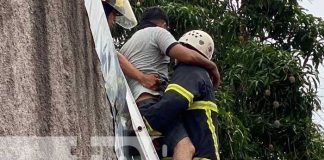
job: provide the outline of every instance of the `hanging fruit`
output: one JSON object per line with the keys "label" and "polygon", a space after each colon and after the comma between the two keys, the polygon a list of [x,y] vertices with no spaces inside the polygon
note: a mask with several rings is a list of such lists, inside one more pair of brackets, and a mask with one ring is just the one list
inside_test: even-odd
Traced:
{"label": "hanging fruit", "polygon": [[269,150],[273,150],[273,148],[274,148],[272,144],[269,144],[268,148],[269,146]]}
{"label": "hanging fruit", "polygon": [[271,91],[269,89],[265,90],[265,94],[264,92],[265,96],[270,96],[271,95]]}
{"label": "hanging fruit", "polygon": [[276,108],[274,109],[279,108],[280,105],[278,101],[273,101],[273,108]]}
{"label": "hanging fruit", "polygon": [[277,128],[281,127],[279,126],[281,125],[279,120],[275,120],[274,122],[274,126]]}
{"label": "hanging fruit", "polygon": [[137,1],[136,6],[139,6],[137,7],[141,6],[141,2],[139,1]]}
{"label": "hanging fruit", "polygon": [[291,75],[290,77],[289,75],[289,79],[290,83],[295,83],[295,77]]}

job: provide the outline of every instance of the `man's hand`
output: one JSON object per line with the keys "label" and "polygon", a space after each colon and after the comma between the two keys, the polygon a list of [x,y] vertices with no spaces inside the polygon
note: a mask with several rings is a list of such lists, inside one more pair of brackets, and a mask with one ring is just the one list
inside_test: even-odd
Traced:
{"label": "man's hand", "polygon": [[152,90],[157,90],[160,84],[159,75],[157,74],[142,74],[141,78],[140,79],[140,83],[145,87]]}
{"label": "man's hand", "polygon": [[118,52],[118,59],[121,67],[125,75],[137,80],[138,81],[145,87],[152,90],[156,90],[158,89],[160,84],[159,75],[157,74],[145,74],[139,70],[128,61],[125,56]]}
{"label": "man's hand", "polygon": [[209,74],[213,84],[215,90],[216,89],[219,87],[220,83],[220,74],[217,67],[215,64],[216,67],[211,69],[209,69]]}

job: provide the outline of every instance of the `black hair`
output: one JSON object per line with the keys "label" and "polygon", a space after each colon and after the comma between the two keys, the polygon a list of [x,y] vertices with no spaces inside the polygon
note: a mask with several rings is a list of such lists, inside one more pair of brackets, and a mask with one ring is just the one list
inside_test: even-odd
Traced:
{"label": "black hair", "polygon": [[[169,18],[166,13],[166,12],[161,9],[160,7],[156,6],[152,7],[150,7],[144,10],[144,11],[141,18],[140,25],[143,26],[143,25],[152,23],[152,20],[164,20],[167,24],[169,27]],[[142,28],[141,26],[140,28]]]}
{"label": "black hair", "polygon": [[108,2],[104,1],[102,1],[102,6],[103,4],[104,11],[107,16],[114,10],[115,10]]}

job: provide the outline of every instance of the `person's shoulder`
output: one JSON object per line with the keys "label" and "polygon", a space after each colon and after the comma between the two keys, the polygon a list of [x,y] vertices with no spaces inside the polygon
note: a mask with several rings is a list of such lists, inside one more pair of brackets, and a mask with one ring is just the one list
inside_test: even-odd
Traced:
{"label": "person's shoulder", "polygon": [[147,31],[159,33],[169,33],[169,31],[163,28],[159,27],[155,26],[157,27],[148,27],[144,29],[141,30],[146,31]]}
{"label": "person's shoulder", "polygon": [[168,32],[168,31],[160,27],[147,27],[142,29],[141,29],[135,32],[134,34],[144,34],[153,33],[166,32],[164,31]]}

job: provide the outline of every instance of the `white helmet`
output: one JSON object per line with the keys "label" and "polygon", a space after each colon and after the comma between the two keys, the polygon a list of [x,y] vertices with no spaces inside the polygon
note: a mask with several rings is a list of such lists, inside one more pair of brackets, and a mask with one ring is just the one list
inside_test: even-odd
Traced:
{"label": "white helmet", "polygon": [[211,60],[214,50],[214,44],[213,40],[210,35],[203,31],[199,30],[193,30],[184,34],[179,40],[179,42],[190,45],[191,46],[196,49],[203,55],[210,60]]}

